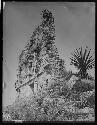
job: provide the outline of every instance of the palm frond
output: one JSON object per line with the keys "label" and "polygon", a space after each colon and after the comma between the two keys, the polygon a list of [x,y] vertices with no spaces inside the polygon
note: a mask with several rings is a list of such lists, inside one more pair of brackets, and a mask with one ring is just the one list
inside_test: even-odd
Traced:
{"label": "palm frond", "polygon": [[83,60],[85,60],[87,52],[87,48],[86,46],[85,51],[83,56]]}
{"label": "palm frond", "polygon": [[91,48],[88,52],[87,50],[88,54],[86,55],[85,62],[86,63],[87,63],[91,50]]}

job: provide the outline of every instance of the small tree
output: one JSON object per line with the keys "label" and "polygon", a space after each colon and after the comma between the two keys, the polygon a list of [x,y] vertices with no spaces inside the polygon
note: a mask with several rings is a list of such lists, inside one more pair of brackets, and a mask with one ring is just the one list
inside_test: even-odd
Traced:
{"label": "small tree", "polygon": [[71,59],[70,57],[71,61],[71,65],[75,65],[73,66],[77,67],[78,71],[79,69],[78,76],[80,76],[82,78],[87,78],[88,75],[87,70],[91,69],[95,67],[95,58],[94,60],[93,55],[90,55],[91,49],[89,51],[87,45],[84,52],[82,52],[82,47],[78,48],[80,49],[75,49],[77,50],[73,52],[75,53],[71,53],[72,55]]}

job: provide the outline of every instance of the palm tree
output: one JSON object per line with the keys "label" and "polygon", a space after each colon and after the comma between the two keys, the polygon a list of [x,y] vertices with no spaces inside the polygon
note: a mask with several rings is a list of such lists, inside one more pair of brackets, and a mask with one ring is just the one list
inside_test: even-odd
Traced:
{"label": "palm tree", "polygon": [[72,57],[71,58],[70,57],[71,61],[70,65],[75,65],[73,66],[77,67],[78,71],[79,69],[78,76],[80,76],[80,78],[87,78],[88,76],[87,70],[91,69],[95,67],[95,58],[93,58],[93,55],[90,55],[91,49],[88,50],[88,49],[87,45],[84,52],[82,52],[82,47],[78,48],[80,49],[75,49],[77,50],[73,52],[75,53],[71,53]]}

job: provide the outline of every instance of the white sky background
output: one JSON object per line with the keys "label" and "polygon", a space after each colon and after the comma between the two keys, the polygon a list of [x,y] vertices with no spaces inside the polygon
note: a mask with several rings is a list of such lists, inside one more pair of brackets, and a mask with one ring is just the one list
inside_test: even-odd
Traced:
{"label": "white sky background", "polygon": [[[69,56],[70,58],[70,53],[74,51],[77,48],[81,46],[85,47],[85,45],[87,45],[93,50],[95,47],[95,4],[92,2],[88,3],[83,2],[85,3],[80,2],[76,3],[65,2],[45,3],[28,3],[18,2],[20,3],[12,2],[7,2],[4,9],[3,16],[3,38],[4,42],[3,47],[4,71],[3,69],[4,75],[4,80],[7,84],[6,88],[4,91],[3,97],[4,106],[11,104],[15,99],[16,95],[15,89],[14,87],[14,83],[16,79],[16,71],[18,64],[18,56],[24,47],[28,39],[29,39],[35,28],[35,26],[39,25],[41,21],[41,17],[40,13],[43,8],[46,9],[51,10],[55,18],[56,36],[56,45],[59,51],[60,57],[66,60],[66,69],[68,70],[72,69],[74,73],[76,70],[74,67],[69,65],[70,61]],[[93,74],[91,75],[94,75],[94,70],[89,72]]]}

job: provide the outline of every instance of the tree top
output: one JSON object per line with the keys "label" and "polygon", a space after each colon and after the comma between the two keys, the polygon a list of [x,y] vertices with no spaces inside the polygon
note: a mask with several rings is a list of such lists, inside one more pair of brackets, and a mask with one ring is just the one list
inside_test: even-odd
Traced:
{"label": "tree top", "polygon": [[42,15],[42,19],[48,22],[49,21],[54,22],[54,18],[52,14],[49,10],[45,9],[41,11],[43,12],[41,13]]}

